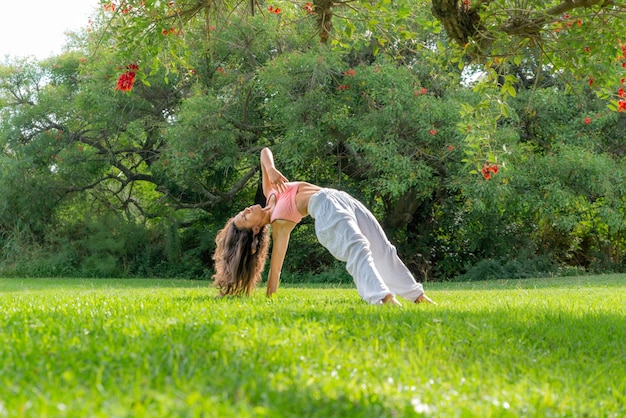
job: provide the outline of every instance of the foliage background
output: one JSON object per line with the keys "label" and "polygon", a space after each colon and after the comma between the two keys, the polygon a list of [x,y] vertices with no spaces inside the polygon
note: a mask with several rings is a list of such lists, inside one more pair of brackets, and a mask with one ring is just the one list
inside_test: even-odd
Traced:
{"label": "foliage background", "polygon": [[[44,61],[8,58],[0,67],[0,246],[0,273],[6,276],[159,277],[210,278],[214,236],[226,219],[258,198],[258,153],[263,146],[271,146],[281,169],[289,178],[346,190],[371,207],[419,280],[510,278],[624,270],[626,113],[616,111],[622,99],[626,57],[621,39],[615,37],[624,7],[595,5],[552,15],[548,6],[527,2],[534,12],[519,16],[546,17],[540,33],[511,35],[498,17],[512,6],[505,2],[452,2],[460,13],[479,13],[496,37],[488,49],[470,36],[462,49],[449,34],[449,21],[433,12],[436,2],[316,2],[234,3],[140,1],[105,2],[90,26],[68,38],[68,52]],[[345,271],[316,242],[310,219],[296,228],[282,279],[289,281],[350,281]],[[139,66],[130,92],[115,90],[117,79],[132,64]],[[480,172],[491,165],[499,168],[488,180]]]}

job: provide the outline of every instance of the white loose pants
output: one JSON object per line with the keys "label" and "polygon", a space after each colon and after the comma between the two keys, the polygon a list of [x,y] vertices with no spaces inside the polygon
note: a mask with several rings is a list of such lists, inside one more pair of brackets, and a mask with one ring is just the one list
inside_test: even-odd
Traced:
{"label": "white loose pants", "polygon": [[387,294],[394,294],[413,301],[424,293],[422,285],[418,283],[398,256],[396,249],[388,240],[381,226],[371,212],[360,202],[345,192],[332,189],[322,189],[311,197],[308,206],[309,213],[315,221],[315,229],[318,240],[338,260],[346,262],[346,268],[355,282],[358,292],[362,299],[371,304],[379,304]]}

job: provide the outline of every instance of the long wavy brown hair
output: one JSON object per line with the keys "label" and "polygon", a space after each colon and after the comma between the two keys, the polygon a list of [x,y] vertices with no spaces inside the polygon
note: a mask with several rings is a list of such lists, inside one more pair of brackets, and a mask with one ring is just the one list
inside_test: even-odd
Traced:
{"label": "long wavy brown hair", "polygon": [[227,221],[224,228],[217,233],[216,240],[216,249],[213,256],[216,272],[212,277],[215,285],[219,290],[221,296],[234,295],[249,295],[261,279],[268,253],[269,243],[269,225],[265,225],[256,236],[252,230],[236,228],[232,218]]}

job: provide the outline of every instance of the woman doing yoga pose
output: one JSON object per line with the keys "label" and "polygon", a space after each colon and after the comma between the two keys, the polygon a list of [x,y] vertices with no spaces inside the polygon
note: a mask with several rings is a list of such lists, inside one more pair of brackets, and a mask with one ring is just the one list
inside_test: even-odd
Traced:
{"label": "woman doing yoga pose", "polygon": [[335,258],[344,261],[362,299],[371,304],[385,303],[399,305],[396,295],[417,303],[424,301],[434,303],[425,295],[422,285],[418,283],[398,256],[395,248],[388,240],[381,226],[369,210],[357,200],[345,192],[322,187],[306,182],[289,182],[275,166],[272,151],[265,147],[261,152],[262,186],[266,201],[266,206],[256,205],[248,207],[229,220],[216,237],[217,247],[213,257],[216,271],[213,279],[222,296],[241,294],[249,295],[260,280],[267,256],[269,245],[269,224],[273,242],[267,286],[267,296],[273,295],[277,290],[291,232],[304,216],[310,215],[315,221],[315,229],[318,240]]}

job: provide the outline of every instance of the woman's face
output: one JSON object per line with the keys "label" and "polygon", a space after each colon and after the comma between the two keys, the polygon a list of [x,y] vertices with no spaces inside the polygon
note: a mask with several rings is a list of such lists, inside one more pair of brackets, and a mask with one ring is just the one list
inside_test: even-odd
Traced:
{"label": "woman's face", "polygon": [[262,226],[264,226],[264,221],[266,217],[265,213],[260,205],[255,205],[247,208],[243,210],[235,216],[233,221],[235,226],[240,229],[249,229],[253,230],[256,235],[259,232]]}

